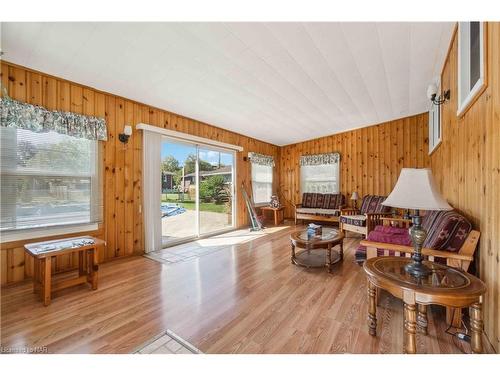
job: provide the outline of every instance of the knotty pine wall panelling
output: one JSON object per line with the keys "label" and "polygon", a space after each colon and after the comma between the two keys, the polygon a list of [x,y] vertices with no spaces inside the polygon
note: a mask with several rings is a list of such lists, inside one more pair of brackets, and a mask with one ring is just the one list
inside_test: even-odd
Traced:
{"label": "knotty pine wall panelling", "polygon": [[408,117],[363,128],[286,146],[281,148],[280,167],[280,181],[279,188],[285,208],[285,216],[290,218],[294,216],[293,204],[301,203],[299,159],[301,155],[315,154],[329,152],[339,152],[341,156],[340,169],[341,190],[350,206],[349,199],[353,191],[357,191],[361,197],[367,194],[387,195],[392,191],[402,167],[427,167],[431,164],[428,155],[428,116],[426,112],[415,116]]}
{"label": "knotty pine wall panelling", "polygon": [[432,154],[430,160],[432,169],[440,190],[451,205],[462,212],[481,233],[477,257],[478,261],[479,276],[487,284],[488,290],[484,303],[485,332],[498,353],[500,349],[500,169],[500,23],[487,23],[486,31],[487,47],[487,87],[465,114],[461,118],[457,117],[458,77],[457,57],[458,49],[458,36],[455,32],[441,76],[442,88],[451,90],[451,100],[442,105],[442,142]]}
{"label": "knotty pine wall panelling", "polygon": [[[236,190],[237,197],[236,224],[239,227],[247,225],[247,215],[240,189],[241,184],[249,185],[250,177],[249,163],[242,160],[251,151],[275,156],[276,162],[279,158],[279,147],[166,111],[97,90],[75,83],[2,61],[1,66],[1,75],[2,85],[7,88],[9,95],[17,100],[43,106],[49,109],[69,111],[106,118],[108,129],[108,141],[100,142],[104,205],[103,222],[98,230],[90,233],[106,240],[107,246],[100,256],[100,261],[112,260],[120,257],[143,253],[144,233],[142,210],[142,132],[135,130],[135,125],[142,122],[160,127],[242,146],[244,150],[238,153],[236,159],[237,167]],[[32,261],[24,255],[23,245],[34,240],[24,240],[1,244],[1,285],[20,281],[32,275]],[[53,265],[55,271],[59,271],[74,268],[77,260],[69,256],[62,256],[57,258]],[[133,135],[125,146],[118,139],[118,134],[123,131],[124,124],[133,125]],[[279,179],[279,162],[275,170],[275,182]]]}

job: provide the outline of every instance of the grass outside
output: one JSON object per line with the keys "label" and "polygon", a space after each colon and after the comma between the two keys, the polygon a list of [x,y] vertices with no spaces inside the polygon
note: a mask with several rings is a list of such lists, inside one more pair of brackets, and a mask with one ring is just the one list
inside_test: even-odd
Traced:
{"label": "grass outside", "polygon": [[[180,194],[162,194],[162,202],[175,203],[184,208],[188,210],[195,210],[195,201],[191,200],[187,200],[181,201],[178,200]],[[213,212],[220,213],[226,213],[226,206],[224,203],[220,204],[200,202],[200,210],[203,211]],[[188,194],[185,194],[185,197],[188,198]]]}

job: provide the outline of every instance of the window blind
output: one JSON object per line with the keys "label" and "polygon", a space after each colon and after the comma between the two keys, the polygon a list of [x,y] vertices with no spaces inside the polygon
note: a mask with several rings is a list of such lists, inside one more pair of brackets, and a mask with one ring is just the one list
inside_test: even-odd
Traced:
{"label": "window blind", "polygon": [[0,226],[1,231],[19,230],[77,224],[88,224],[102,222],[103,205],[98,152],[98,141],[75,137],[54,132],[36,133],[26,129],[1,127],[0,132],[1,144],[0,183],[1,187]]}
{"label": "window blind", "polygon": [[263,165],[255,163],[252,163],[251,167],[252,179],[252,185],[253,199],[255,204],[269,203],[271,198],[272,193],[273,181],[273,165]]}
{"label": "window blind", "polygon": [[300,167],[301,183],[301,187],[302,193],[308,192],[317,193],[339,193],[339,163],[333,163],[331,164],[307,165],[303,165]]}

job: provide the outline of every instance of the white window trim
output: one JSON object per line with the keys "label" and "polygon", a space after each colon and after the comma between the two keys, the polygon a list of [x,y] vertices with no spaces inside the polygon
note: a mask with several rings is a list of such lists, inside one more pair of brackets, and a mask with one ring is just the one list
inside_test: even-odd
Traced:
{"label": "white window trim", "polygon": [[[441,143],[442,141],[442,131],[441,106],[439,105],[431,104],[431,107],[429,111],[428,121],[429,143],[429,148],[428,155],[432,154]],[[432,120],[436,118],[432,116],[432,112],[436,111],[438,115],[438,121],[437,125],[439,128],[439,138],[434,138],[436,123]],[[437,86],[438,88],[438,93],[441,93],[441,86],[440,81]]]}
{"label": "white window trim", "polygon": [[136,126],[136,129],[158,133],[173,139],[183,142],[189,141],[189,142],[198,144],[204,146],[213,146],[218,147],[223,149],[227,149],[237,151],[243,151],[243,147],[236,145],[231,144],[217,141],[197,136],[162,128],[142,123],[141,123]]}
{"label": "white window trim", "polygon": [[458,99],[458,103],[457,116],[463,115],[468,108],[469,104],[473,101],[480,90],[484,87],[485,83],[485,48],[484,29],[485,23],[480,21],[480,36],[479,34],[480,42],[480,77],[479,79],[466,97],[461,101],[462,94],[461,90],[462,84],[462,50],[461,41],[463,29],[462,28],[464,23],[470,24],[470,22],[459,22],[458,27]]}
{"label": "white window trim", "polygon": [[9,242],[23,240],[28,240],[46,237],[51,236],[55,236],[68,234],[81,232],[94,231],[98,229],[98,223],[94,223],[90,224],[80,224],[59,226],[51,228],[49,227],[30,229],[25,229],[9,231],[0,234],[0,243],[4,243]]}

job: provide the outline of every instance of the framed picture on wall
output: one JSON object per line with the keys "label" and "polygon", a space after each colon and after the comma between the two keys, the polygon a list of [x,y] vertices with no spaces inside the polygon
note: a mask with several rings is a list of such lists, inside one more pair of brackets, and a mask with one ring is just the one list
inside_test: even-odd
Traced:
{"label": "framed picture on wall", "polygon": [[486,86],[486,58],[485,54],[486,48],[486,26],[485,22],[478,22],[459,22],[458,27],[458,104],[457,115],[462,116],[482,92]]}

